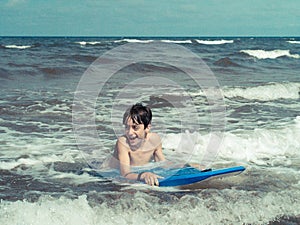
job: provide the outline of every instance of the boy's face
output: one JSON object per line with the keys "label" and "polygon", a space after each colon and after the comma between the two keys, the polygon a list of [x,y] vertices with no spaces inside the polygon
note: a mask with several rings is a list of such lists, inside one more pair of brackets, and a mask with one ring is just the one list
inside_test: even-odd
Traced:
{"label": "boy's face", "polygon": [[140,147],[144,141],[148,132],[149,132],[149,127],[145,128],[144,129],[144,124],[138,124],[134,122],[131,118],[128,118],[125,123],[125,134],[129,143],[130,147],[136,149]]}

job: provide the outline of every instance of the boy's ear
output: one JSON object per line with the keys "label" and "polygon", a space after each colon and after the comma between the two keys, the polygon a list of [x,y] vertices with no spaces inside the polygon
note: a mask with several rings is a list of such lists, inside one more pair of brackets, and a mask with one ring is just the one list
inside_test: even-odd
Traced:
{"label": "boy's ear", "polygon": [[145,130],[146,132],[150,132],[151,127],[151,123],[150,125],[149,123]]}

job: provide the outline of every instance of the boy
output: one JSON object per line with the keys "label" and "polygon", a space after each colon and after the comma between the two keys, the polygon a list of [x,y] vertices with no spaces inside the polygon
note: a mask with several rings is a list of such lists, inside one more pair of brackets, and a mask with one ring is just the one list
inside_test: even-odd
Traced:
{"label": "boy", "polygon": [[151,123],[152,117],[152,113],[150,108],[138,103],[134,105],[128,110],[124,114],[123,119],[123,123],[125,126],[125,134],[118,138],[115,148],[114,157],[119,160],[119,166],[121,175],[127,179],[143,181],[151,186],[155,185],[159,186],[158,178],[162,178],[157,175],[153,173],[149,172],[144,172],[139,174],[131,172],[131,166],[141,166],[146,164],[153,159],[157,162],[165,160],[162,150],[161,140],[158,134],[154,133],[150,133]]}

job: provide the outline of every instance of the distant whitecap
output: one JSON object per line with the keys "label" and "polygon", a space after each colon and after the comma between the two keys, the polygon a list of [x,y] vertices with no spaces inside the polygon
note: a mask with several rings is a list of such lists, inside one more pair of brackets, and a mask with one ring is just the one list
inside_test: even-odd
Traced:
{"label": "distant whitecap", "polygon": [[97,41],[92,42],[81,41],[77,42],[74,42],[83,46],[88,45],[94,45],[102,43]]}
{"label": "distant whitecap", "polygon": [[288,43],[295,44],[300,44],[300,41],[287,41]]}
{"label": "distant whitecap", "polygon": [[297,59],[300,58],[300,55],[296,54],[292,54],[291,55],[290,50],[273,50],[269,51],[261,50],[241,50],[240,52],[244,53],[257,58],[260,59],[277,59],[275,58],[286,56],[286,57],[295,58]]}
{"label": "distant whitecap", "polygon": [[18,49],[25,49],[30,48],[33,46],[27,45],[6,45],[5,48]]}
{"label": "distant whitecap", "polygon": [[116,43],[124,42],[133,43],[149,43],[154,41],[152,40],[145,40],[131,39],[123,39],[114,41]]}
{"label": "distant whitecap", "polygon": [[196,42],[200,44],[211,45],[218,45],[225,44],[234,43],[234,40],[225,40],[221,39],[223,40],[196,40]]}
{"label": "distant whitecap", "polygon": [[169,43],[184,44],[190,44],[193,42],[190,40],[161,40],[161,42]]}

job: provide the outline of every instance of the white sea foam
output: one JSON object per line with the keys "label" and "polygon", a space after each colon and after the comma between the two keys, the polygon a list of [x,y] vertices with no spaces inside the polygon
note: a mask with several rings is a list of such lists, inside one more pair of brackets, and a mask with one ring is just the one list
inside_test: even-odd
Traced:
{"label": "white sea foam", "polygon": [[275,50],[268,51],[264,50],[241,50],[240,52],[244,53],[259,59],[275,59],[277,58],[286,56],[287,57],[298,59],[300,58],[300,55],[298,54],[292,54],[291,55],[290,50],[283,50],[277,49]]}
{"label": "white sea foam", "polygon": [[102,43],[98,41],[91,42],[82,41],[78,42],[74,42],[83,46],[88,45],[94,45]]}
{"label": "white sea foam", "polygon": [[269,83],[269,84],[253,87],[227,87],[223,88],[223,92],[224,96],[228,98],[241,97],[247,99],[253,100],[268,101],[279,99],[299,99],[300,83]]}
{"label": "white sea foam", "polygon": [[[37,142],[36,140],[35,144],[24,144],[23,147],[11,145],[9,148],[13,148],[20,151],[16,152],[8,151],[2,152],[8,157],[13,158],[13,157],[17,158],[10,161],[0,161],[0,169],[9,170],[17,167],[23,165],[33,167],[55,162],[65,162],[74,163],[75,158],[82,155],[78,150],[77,153],[73,150],[65,151],[64,153],[60,153],[56,151],[58,154],[54,154],[55,150],[59,148],[54,145],[49,146],[42,143]],[[29,158],[22,158],[23,154],[31,157]]]}
{"label": "white sea foam", "polygon": [[230,159],[247,162],[252,162],[258,165],[266,165],[270,164],[277,163],[287,166],[291,163],[287,158],[294,157],[299,158],[299,154],[298,150],[300,146],[300,141],[299,143],[300,135],[299,128],[295,126],[288,126],[283,129],[276,129],[272,130],[264,129],[256,129],[252,131],[245,131],[237,134],[233,133],[226,133],[223,142],[222,148],[220,149],[219,156],[220,157],[227,160]]}
{"label": "white sea foam", "polygon": [[87,196],[83,195],[76,199],[69,199],[65,197],[55,198],[48,196],[41,197],[37,202],[18,201],[14,202],[1,201],[0,206],[0,223],[3,225],[20,224],[45,225],[51,224],[64,225],[70,224],[75,225],[87,224],[85,225],[104,224],[160,224],[223,224],[265,224],[279,216],[285,215],[294,216],[298,215],[299,203],[296,199],[300,195],[300,191],[296,190],[291,193],[287,190],[283,190],[279,192],[269,192],[262,194],[258,194],[250,191],[224,189],[220,191],[211,190],[207,192],[208,196],[200,193],[192,195],[185,195],[177,200],[173,200],[176,204],[161,203],[160,198],[141,192],[137,192],[133,194],[125,193],[116,201],[112,204],[107,201],[91,205],[87,199]]}
{"label": "white sea foam", "polygon": [[116,43],[124,42],[135,43],[150,43],[154,41],[152,40],[146,40],[132,39],[123,39],[114,41]]}
{"label": "white sea foam", "polygon": [[193,42],[190,40],[161,40],[161,42],[169,43],[184,44],[190,44]]}
{"label": "white sea foam", "polygon": [[196,42],[200,43],[198,44],[213,45],[218,45],[225,44],[234,43],[234,40],[200,40],[196,39]]}
{"label": "white sea foam", "polygon": [[287,41],[288,43],[295,44],[300,44],[300,41]]}
{"label": "white sea foam", "polygon": [[[267,158],[281,161],[281,163],[285,165],[288,157],[300,157],[299,147],[300,149],[300,117],[297,117],[292,124],[288,125],[284,128],[270,129],[263,128],[251,130],[241,130],[233,132],[225,132],[220,149],[218,151],[218,157],[224,159],[225,162],[231,160],[248,163],[251,162],[255,163],[259,165],[264,165],[271,162],[263,160]],[[182,134],[168,134],[163,139],[163,145],[165,149],[165,154],[173,160],[182,160],[196,162],[200,162],[203,158],[204,155],[207,150],[207,146],[211,136],[210,134],[188,133],[184,133]]]}
{"label": "white sea foam", "polygon": [[30,48],[33,46],[27,45],[5,45],[5,48],[18,49],[25,49]]}

